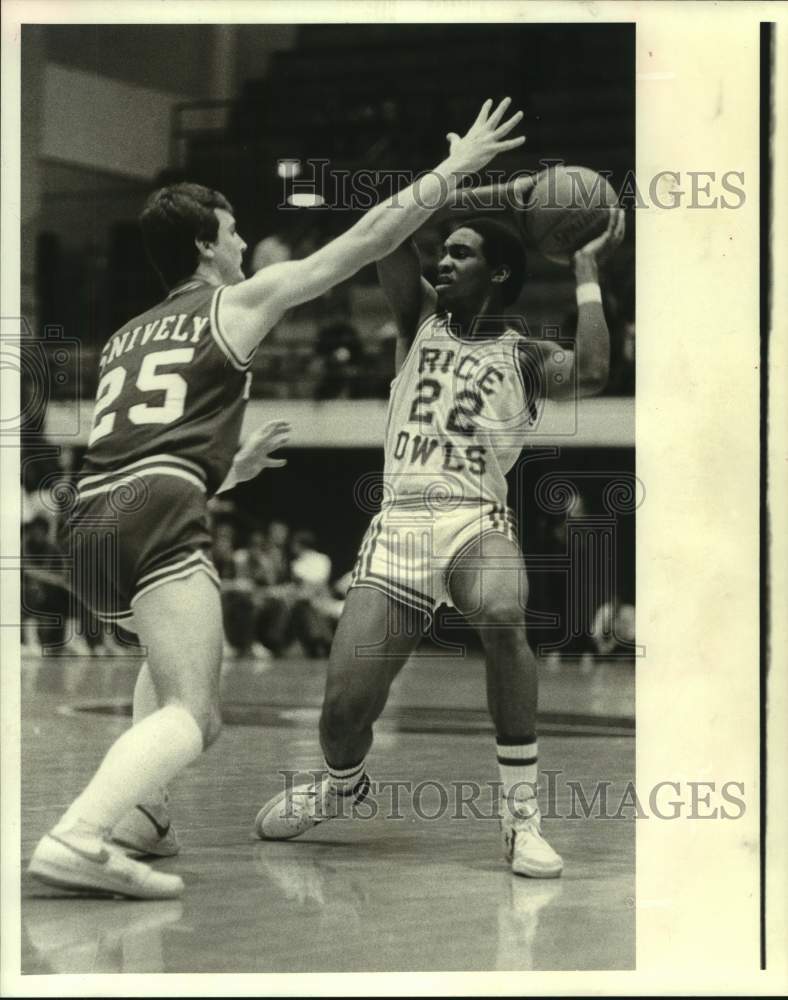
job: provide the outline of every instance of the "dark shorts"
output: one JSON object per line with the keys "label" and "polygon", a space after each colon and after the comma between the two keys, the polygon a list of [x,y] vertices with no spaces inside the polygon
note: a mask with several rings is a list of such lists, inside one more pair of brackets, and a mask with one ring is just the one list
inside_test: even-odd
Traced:
{"label": "dark shorts", "polygon": [[169,581],[186,578],[196,572],[205,572],[219,587],[219,578],[210,556],[212,540],[208,519],[206,490],[201,470],[193,464],[172,456],[156,456],[110,473],[85,477],[80,482],[75,505],[61,535],[61,543],[70,565],[72,591],[101,621],[117,623],[129,628],[135,600]]}

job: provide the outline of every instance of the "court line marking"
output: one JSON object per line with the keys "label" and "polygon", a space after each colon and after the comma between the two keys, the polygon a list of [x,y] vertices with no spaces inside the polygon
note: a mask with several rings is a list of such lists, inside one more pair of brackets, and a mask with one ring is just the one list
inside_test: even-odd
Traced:
{"label": "court line marking", "polygon": [[[397,707],[391,716],[383,716],[378,724],[381,730],[415,734],[461,735],[488,735],[494,731],[486,711],[479,709],[433,709],[422,706]],[[317,719],[321,709],[316,706],[296,706],[290,704],[229,702],[222,707],[226,710],[225,724],[255,728],[297,728],[299,724],[312,725]],[[579,715],[574,717],[570,714],[547,713],[539,721],[539,730],[547,735],[600,737],[635,737],[634,722],[618,717],[602,717],[598,720]],[[130,718],[132,705],[126,697],[88,700],[58,705],[56,709],[57,714],[74,718],[85,714],[102,715],[107,718]],[[463,720],[457,719],[458,714],[468,716]],[[241,716],[247,715],[239,721],[238,710]]]}

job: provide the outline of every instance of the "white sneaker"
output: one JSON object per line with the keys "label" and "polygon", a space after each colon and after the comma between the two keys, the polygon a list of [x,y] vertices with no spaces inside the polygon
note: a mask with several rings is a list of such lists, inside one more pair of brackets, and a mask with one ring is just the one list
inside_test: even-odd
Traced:
{"label": "white sneaker", "polygon": [[344,813],[348,806],[363,801],[369,790],[369,778],[365,773],[361,778],[356,792],[346,796],[337,795],[331,788],[327,776],[317,785],[313,782],[294,786],[276,795],[265,804],[258,813],[255,820],[255,832],[261,840],[281,840],[294,838],[323,822]]}
{"label": "white sneaker", "polygon": [[504,807],[501,816],[501,828],[505,859],[511,863],[513,874],[535,878],[555,878],[561,875],[563,867],[563,860],[553,849],[542,836],[540,826],[541,819],[538,805],[534,800],[531,812],[525,811],[530,807],[530,803],[520,804],[521,815],[515,816]]}
{"label": "white sneaker", "polygon": [[180,846],[174,830],[171,825],[167,801],[157,805],[147,804],[137,806],[121,819],[112,832],[112,841],[126,850],[137,854],[164,857],[176,856],[179,852]]}
{"label": "white sneaker", "polygon": [[131,898],[152,899],[176,898],[181,895],[184,887],[182,879],[178,876],[156,872],[147,865],[130,859],[119,849],[109,844],[97,834],[77,832],[70,830],[62,834],[49,833],[42,838],[35,850],[28,869],[30,874],[43,883],[67,890],[117,895]]}

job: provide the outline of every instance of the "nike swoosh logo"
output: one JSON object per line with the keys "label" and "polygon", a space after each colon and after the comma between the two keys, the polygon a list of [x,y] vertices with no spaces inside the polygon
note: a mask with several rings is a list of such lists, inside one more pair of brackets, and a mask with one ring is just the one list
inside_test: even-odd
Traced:
{"label": "nike swoosh logo", "polygon": [[159,838],[164,838],[169,832],[171,824],[168,820],[166,826],[161,825],[149,811],[143,805],[138,805],[135,807],[146,816],[155,828]]}
{"label": "nike swoosh logo", "polygon": [[99,851],[89,851],[78,847],[72,843],[70,843],[53,834],[49,834],[50,838],[56,841],[83,858],[92,862],[100,864],[104,864],[110,859],[110,854],[106,847],[102,847]]}

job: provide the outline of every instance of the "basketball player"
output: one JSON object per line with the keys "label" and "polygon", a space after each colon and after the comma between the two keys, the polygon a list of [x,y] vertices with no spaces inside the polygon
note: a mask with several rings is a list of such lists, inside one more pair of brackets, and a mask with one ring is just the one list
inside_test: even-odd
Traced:
{"label": "basketball player", "polygon": [[370,787],[365,761],[373,740],[373,725],[383,711],[392,681],[419,643],[429,617],[441,602],[455,607],[477,630],[485,653],[488,705],[496,733],[503,803],[501,817],[504,854],[515,874],[540,878],[557,877],[563,861],[542,836],[537,798],[537,665],[527,641],[524,617],[527,595],[525,566],[506,499],[506,476],[538,418],[543,398],[598,394],[606,382],[609,363],[609,334],[601,302],[598,262],[620,242],[624,231],[623,211],[613,209],[605,232],[573,255],[579,317],[574,352],[561,352],[548,342],[528,339],[503,314],[520,294],[526,261],[516,231],[489,217],[460,221],[446,239],[434,289],[423,279],[416,245],[410,239],[378,264],[378,274],[398,324],[397,375],[394,380],[387,414],[382,508],[365,534],[331,652],[320,725],[326,772],[320,781],[293,787],[272,798],[258,813],[255,830],[262,839],[291,839],[324,820],[347,812],[342,806],[363,800]]}
{"label": "basketball player", "polygon": [[[486,166],[497,153],[519,147],[525,138],[506,138],[523,116],[519,112],[504,121],[509,98],[494,108],[488,99],[464,138],[455,137],[448,158],[405,191],[373,208],[343,235],[304,260],[274,264],[245,281],[241,266],[246,245],[236,230],[232,207],[222,195],[196,185],[176,185],[154,193],[140,218],[148,250],[169,292],[161,303],[129,322],[110,338],[101,355],[99,386],[77,505],[70,522],[79,596],[106,620],[119,622],[137,632],[149,655],[136,698],[149,712],[115,741],[89,784],[35,849],[29,871],[40,880],[67,888],[110,892],[131,897],[173,897],[182,893],[182,880],[134,860],[109,843],[109,834],[135,804],[147,802],[216,739],[220,728],[218,688],[223,635],[217,577],[207,552],[206,498],[216,491],[233,465],[250,378],[250,363],[260,342],[286,310],[318,296],[401,244],[449,197],[463,177]],[[102,535],[96,525],[112,528]]]}

